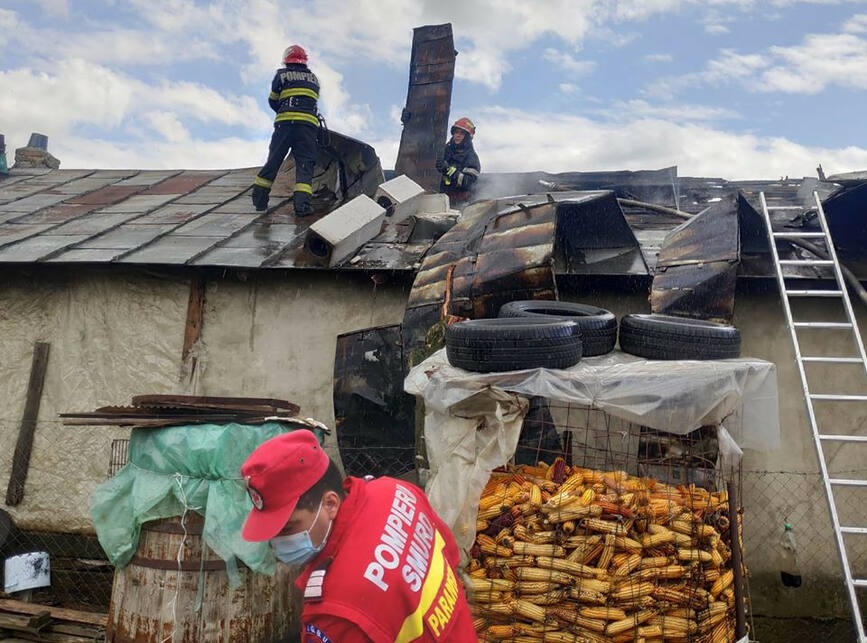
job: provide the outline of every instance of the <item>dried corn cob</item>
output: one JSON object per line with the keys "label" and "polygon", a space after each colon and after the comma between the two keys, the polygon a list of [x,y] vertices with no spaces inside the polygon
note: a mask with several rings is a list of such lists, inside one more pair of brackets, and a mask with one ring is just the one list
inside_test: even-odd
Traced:
{"label": "dried corn cob", "polygon": [[512,543],[512,548],[515,553],[521,555],[544,556],[564,558],[566,554],[565,549],[559,545],[530,543],[521,541],[516,541]]}
{"label": "dried corn cob", "polygon": [[[581,519],[591,519],[587,517],[597,517],[601,515],[602,511],[601,507],[594,505],[584,506],[577,503],[573,503],[557,509],[546,515],[546,521],[552,524]],[[606,521],[599,521],[609,525]]]}
{"label": "dried corn cob", "polygon": [[657,625],[662,629],[664,637],[685,637],[694,634],[698,632],[698,624],[694,621],[684,618],[669,616],[655,616],[649,620],[651,625]]}
{"label": "dried corn cob", "polygon": [[618,536],[626,536],[627,534],[626,530],[623,525],[618,523],[594,518],[586,518],[581,521],[581,525],[587,529],[598,532],[610,534]]}
{"label": "dried corn cob", "polygon": [[713,559],[710,553],[699,549],[678,549],[677,556],[679,560],[686,561],[696,561],[704,563],[711,562]]}
{"label": "dried corn cob", "polygon": [[605,573],[604,570],[573,562],[561,558],[542,556],[536,556],[536,566],[553,569],[577,576],[587,578],[597,578]]}
{"label": "dried corn cob", "polygon": [[474,592],[478,592],[495,590],[500,591],[512,591],[515,586],[514,582],[502,579],[487,579],[471,578],[467,584],[467,588]]}
{"label": "dried corn cob", "polygon": [[641,562],[641,554],[631,554],[624,562],[617,566],[613,573],[614,576],[626,576],[636,569],[637,569]]}
{"label": "dried corn cob", "polygon": [[612,534],[607,534],[604,538],[603,550],[597,563],[597,567],[603,570],[607,569],[613,557],[615,548],[615,536]]}
{"label": "dried corn cob", "polygon": [[588,618],[607,620],[622,620],[626,618],[626,614],[624,610],[618,608],[608,607],[584,607],[579,609],[579,614]]}
{"label": "dried corn cob", "polygon": [[546,606],[559,604],[568,599],[569,595],[568,590],[562,589],[542,594],[529,595],[522,598],[523,600],[538,605],[542,605]]}
{"label": "dried corn cob", "polygon": [[651,638],[660,638],[663,636],[663,632],[662,628],[658,625],[647,625],[643,626],[639,626],[635,631],[638,637]]}
{"label": "dried corn cob", "polygon": [[546,593],[552,591],[561,585],[560,584],[544,581],[519,581],[515,586],[515,593],[520,596],[526,595]]}
{"label": "dried corn cob", "polygon": [[611,590],[610,595],[613,600],[628,600],[638,598],[649,595],[654,592],[656,588],[655,584],[651,582],[637,581],[628,581],[619,585]]}
{"label": "dried corn cob", "polygon": [[509,604],[513,614],[538,622],[544,623],[546,618],[546,610],[542,607],[529,602],[525,600],[515,600]]}
{"label": "dried corn cob", "polygon": [[566,573],[551,569],[538,568],[532,567],[520,567],[515,570],[516,575],[520,580],[527,581],[538,581],[551,582],[568,585],[577,582],[574,577]]}
{"label": "dried corn cob", "polygon": [[588,618],[570,609],[556,607],[549,610],[549,613],[559,620],[596,632],[604,632],[607,624],[607,620]]}
{"label": "dried corn cob", "polygon": [[624,619],[617,621],[608,624],[605,631],[606,635],[613,636],[633,629],[653,617],[653,612],[649,610],[642,610]]}

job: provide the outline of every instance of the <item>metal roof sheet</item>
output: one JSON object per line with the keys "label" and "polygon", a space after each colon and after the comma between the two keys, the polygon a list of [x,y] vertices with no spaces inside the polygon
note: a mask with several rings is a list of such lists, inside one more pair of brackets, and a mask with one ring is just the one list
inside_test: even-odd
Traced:
{"label": "metal roof sheet", "polygon": [[[12,170],[10,177],[0,180],[0,264],[41,262],[62,263],[124,263],[269,268],[315,267],[304,258],[303,239],[310,224],[324,216],[324,212],[300,220],[294,216],[289,195],[275,189],[271,201],[272,207],[267,213],[257,213],[248,194],[258,168],[233,170],[190,171],[184,170],[137,171],[133,170]],[[364,269],[410,270],[432,243],[405,244],[409,230],[386,226],[381,236],[366,246],[340,268],[353,270]]]}

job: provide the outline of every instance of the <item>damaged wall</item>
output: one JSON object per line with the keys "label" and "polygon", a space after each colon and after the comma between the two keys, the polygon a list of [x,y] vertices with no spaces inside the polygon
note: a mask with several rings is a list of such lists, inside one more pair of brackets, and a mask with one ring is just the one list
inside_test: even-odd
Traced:
{"label": "damaged wall", "polygon": [[377,324],[401,321],[407,288],[399,283],[375,286],[369,276],[295,271],[271,274],[259,273],[248,281],[208,280],[198,370],[190,391],[177,388],[189,288],[187,276],[160,277],[115,268],[107,270],[4,272],[0,285],[0,445],[0,483],[5,493],[23,407],[34,341],[50,341],[51,350],[23,502],[15,508],[2,505],[21,528],[92,533],[88,511],[90,495],[94,487],[108,477],[111,439],[128,437],[128,430],[114,427],[64,427],[57,414],[68,411],[89,411],[103,405],[128,403],[134,394],[184,392],[216,395],[282,397],[299,403],[304,417],[314,417],[333,427],[332,380],[336,336],[343,332]]}
{"label": "damaged wall", "polygon": [[114,270],[111,277],[96,271],[81,270],[22,273],[4,272],[0,285],[0,479],[5,497],[28,381],[34,341],[50,342],[50,353],[23,501],[16,507],[0,506],[9,512],[20,527],[72,531],[91,530],[88,517],[89,496],[95,485],[107,478],[112,438],[128,437],[128,431],[114,427],[64,427],[57,414],[66,411],[87,411],[106,404],[126,404],[136,392],[170,393],[177,380],[189,286],[183,279],[164,279]]}

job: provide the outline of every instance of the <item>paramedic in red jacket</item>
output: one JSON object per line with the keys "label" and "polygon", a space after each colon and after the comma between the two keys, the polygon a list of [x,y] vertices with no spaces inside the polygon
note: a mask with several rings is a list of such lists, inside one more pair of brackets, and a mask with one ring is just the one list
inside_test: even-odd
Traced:
{"label": "paramedic in red jacket", "polygon": [[295,584],[303,591],[302,643],[387,643],[447,641],[457,643],[477,641],[463,588],[456,574],[459,556],[453,536],[431,507],[422,491],[409,483],[385,477],[367,481],[352,477],[344,479],[311,432],[302,429],[268,440],[253,452],[241,468],[253,506],[242,532],[247,541],[270,541],[278,559],[290,565],[307,565]]}

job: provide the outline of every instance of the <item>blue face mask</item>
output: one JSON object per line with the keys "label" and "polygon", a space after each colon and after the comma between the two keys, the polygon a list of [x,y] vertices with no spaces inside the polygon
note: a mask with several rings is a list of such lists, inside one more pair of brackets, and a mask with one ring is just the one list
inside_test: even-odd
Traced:
{"label": "blue face mask", "polygon": [[313,545],[310,535],[310,531],[318,518],[322,507],[322,500],[319,507],[310,528],[304,531],[289,535],[275,537],[270,542],[276,556],[281,562],[292,565],[298,565],[306,563],[324,548],[333,523],[330,522],[325,536],[318,547]]}

